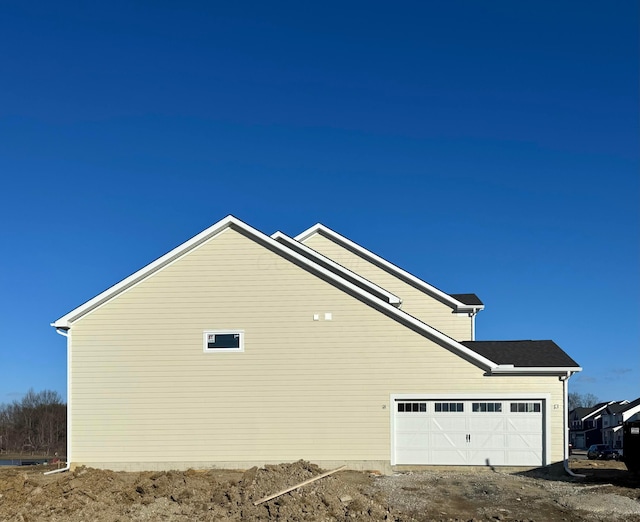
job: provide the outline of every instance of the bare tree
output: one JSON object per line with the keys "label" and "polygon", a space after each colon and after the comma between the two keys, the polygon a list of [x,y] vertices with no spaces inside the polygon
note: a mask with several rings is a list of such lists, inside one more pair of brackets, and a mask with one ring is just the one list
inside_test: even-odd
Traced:
{"label": "bare tree", "polygon": [[50,455],[58,451],[62,456],[66,450],[66,406],[57,392],[48,390],[36,392],[31,388],[21,400],[7,405],[0,405],[0,452],[5,453]]}
{"label": "bare tree", "polygon": [[594,406],[600,402],[599,398],[593,394],[589,393],[585,394],[581,394],[576,392],[570,392],[568,395],[568,409],[572,410],[578,407],[590,407]]}

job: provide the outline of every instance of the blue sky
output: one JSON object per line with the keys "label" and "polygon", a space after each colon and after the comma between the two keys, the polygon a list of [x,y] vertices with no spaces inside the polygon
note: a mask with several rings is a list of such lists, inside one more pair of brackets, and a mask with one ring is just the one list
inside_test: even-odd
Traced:
{"label": "blue sky", "polygon": [[585,368],[570,380],[570,391],[595,394],[604,401],[640,397],[639,215],[638,4],[634,2],[549,1],[353,2],[141,2],[62,2],[1,2],[0,11],[0,229],[3,254],[0,275],[0,403],[19,399],[29,388],[57,390],[66,399],[66,344],[49,323],[230,213],[268,234],[280,230],[293,236],[319,221],[448,293],[477,293],[487,306],[477,319],[477,339],[553,339]]}

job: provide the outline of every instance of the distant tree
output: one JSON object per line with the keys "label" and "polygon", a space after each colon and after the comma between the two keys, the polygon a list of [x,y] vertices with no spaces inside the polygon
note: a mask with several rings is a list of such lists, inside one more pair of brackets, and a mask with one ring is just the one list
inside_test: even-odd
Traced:
{"label": "distant tree", "polygon": [[7,405],[0,405],[0,453],[12,453],[19,454],[23,453],[49,455],[58,452],[62,455],[66,450],[66,406],[57,392],[48,390],[36,392],[31,388],[21,400]]}
{"label": "distant tree", "polygon": [[575,392],[570,392],[568,395],[568,409],[572,410],[578,407],[590,407],[594,406],[600,402],[599,398],[592,393],[582,394]]}

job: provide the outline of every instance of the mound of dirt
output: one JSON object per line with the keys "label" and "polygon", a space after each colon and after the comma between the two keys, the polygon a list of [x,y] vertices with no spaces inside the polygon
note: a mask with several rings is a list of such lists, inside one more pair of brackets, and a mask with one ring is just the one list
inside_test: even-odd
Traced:
{"label": "mound of dirt", "polygon": [[292,463],[255,468],[242,472],[212,470],[208,471],[123,473],[85,468],[79,468],[73,472],[47,476],[18,469],[3,471],[0,475],[0,520],[102,521],[151,520],[227,521],[253,520],[257,521],[280,520],[320,521],[347,520],[412,520],[389,511],[385,499],[368,487],[372,480],[368,475],[357,472],[339,472],[255,506],[257,500],[322,474],[323,470],[305,460]]}
{"label": "mound of dirt", "polygon": [[382,476],[371,473],[343,470],[256,505],[256,501],[318,476],[325,471],[303,460],[297,462],[254,468],[246,471],[220,470],[127,473],[83,468],[74,471],[45,476],[42,469],[0,469],[0,522],[68,521],[72,522],[151,521],[377,521],[414,522],[440,521],[455,522],[483,521],[534,522],[556,521],[575,522],[640,522],[640,477],[627,473],[622,463],[580,460],[572,461],[572,470],[585,474],[582,479],[540,471],[514,473],[486,468],[454,469],[440,468]]}

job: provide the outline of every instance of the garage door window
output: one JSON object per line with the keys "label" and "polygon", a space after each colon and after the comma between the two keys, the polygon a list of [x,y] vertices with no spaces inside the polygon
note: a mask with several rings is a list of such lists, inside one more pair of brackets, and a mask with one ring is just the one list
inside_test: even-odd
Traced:
{"label": "garage door window", "polygon": [[536,403],[512,402],[510,405],[510,411],[513,413],[537,413],[541,412],[541,403]]}
{"label": "garage door window", "polygon": [[502,403],[486,402],[473,402],[472,405],[472,411],[477,413],[482,412],[502,412]]}
{"label": "garage door window", "polygon": [[461,402],[458,403],[454,402],[436,402],[434,406],[436,412],[464,412],[464,404]]}
{"label": "garage door window", "polygon": [[426,412],[427,410],[426,406],[426,402],[399,402],[397,405],[397,412]]}

